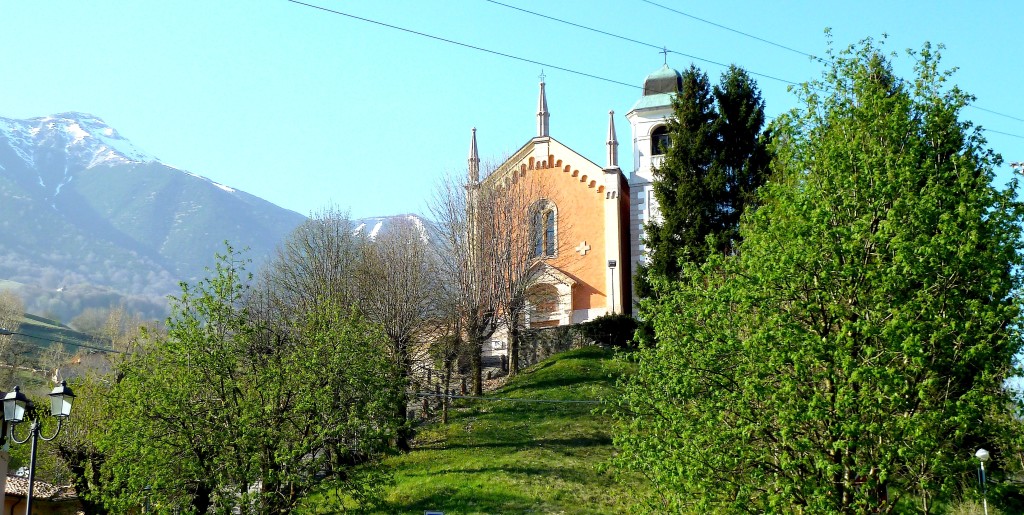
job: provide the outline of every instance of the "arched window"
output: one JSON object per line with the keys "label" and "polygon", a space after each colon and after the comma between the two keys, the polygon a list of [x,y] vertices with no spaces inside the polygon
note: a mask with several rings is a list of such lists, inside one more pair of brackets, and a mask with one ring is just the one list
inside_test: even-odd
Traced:
{"label": "arched window", "polygon": [[551,257],[555,256],[557,247],[557,212],[553,203],[545,200],[537,203],[533,209],[531,224],[531,232],[533,243],[533,257]]}
{"label": "arched window", "polygon": [[531,317],[542,320],[555,316],[558,309],[559,295],[555,286],[543,283],[534,285],[527,290],[527,300],[530,307]]}
{"label": "arched window", "polygon": [[671,144],[667,126],[663,125],[660,125],[653,130],[651,134],[651,155],[664,155]]}

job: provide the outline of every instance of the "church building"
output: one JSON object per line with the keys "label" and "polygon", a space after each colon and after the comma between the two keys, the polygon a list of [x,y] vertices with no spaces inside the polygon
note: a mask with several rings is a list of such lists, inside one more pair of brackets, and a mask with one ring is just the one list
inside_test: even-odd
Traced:
{"label": "church building", "polygon": [[672,97],[681,89],[681,75],[666,65],[645,78],[642,96],[626,115],[632,137],[633,166],[628,176],[620,168],[614,112],[609,111],[604,165],[595,163],[553,137],[548,129],[550,116],[543,80],[539,85],[536,134],[480,182],[476,130],[472,134],[469,158],[469,184],[474,187],[490,187],[513,176],[525,178],[541,186],[530,200],[531,245],[536,273],[528,291],[527,327],[536,328],[582,323],[607,314],[632,314],[635,302],[632,292],[632,275],[645,254],[642,240],[644,224],[658,215],[652,184],[654,168],[659,165],[668,142],[667,120],[672,114]]}

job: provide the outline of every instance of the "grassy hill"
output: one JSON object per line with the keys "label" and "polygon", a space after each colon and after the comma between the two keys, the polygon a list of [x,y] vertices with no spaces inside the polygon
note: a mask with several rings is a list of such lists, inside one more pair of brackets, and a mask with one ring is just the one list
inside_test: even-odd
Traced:
{"label": "grassy hill", "polygon": [[503,387],[481,399],[458,402],[448,424],[432,423],[420,427],[411,453],[391,458],[384,463],[395,476],[395,484],[388,489],[383,513],[422,513],[429,510],[453,514],[502,513],[628,513],[631,492],[643,487],[640,481],[628,486],[617,482],[599,467],[613,456],[608,417],[595,412],[599,405],[561,402],[521,402],[526,399],[553,401],[599,400],[612,392],[616,378],[627,371],[630,365],[612,358],[612,352],[598,348],[586,348],[561,354],[530,368]]}
{"label": "grassy hill", "polygon": [[24,343],[33,355],[55,343],[63,343],[66,351],[72,354],[78,353],[79,349],[89,351],[89,346],[104,349],[110,347],[109,342],[98,341],[89,335],[74,330],[56,321],[30,314],[26,314],[18,331],[19,335],[15,337],[17,341]]}

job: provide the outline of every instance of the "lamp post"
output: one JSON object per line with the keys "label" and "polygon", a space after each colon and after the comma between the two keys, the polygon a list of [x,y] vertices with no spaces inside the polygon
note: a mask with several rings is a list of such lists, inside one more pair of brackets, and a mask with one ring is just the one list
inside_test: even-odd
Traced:
{"label": "lamp post", "polygon": [[[11,426],[10,437],[15,443],[22,444],[31,440],[30,463],[26,504],[26,515],[31,515],[32,498],[34,487],[34,473],[36,458],[37,442],[40,438],[45,441],[51,441],[59,434],[64,420],[70,416],[71,406],[75,396],[71,389],[66,385],[66,381],[61,381],[60,385],[55,387],[49,395],[51,403],[51,416],[57,418],[58,424],[56,431],[49,438],[41,435],[40,415],[34,403],[23,394],[17,386],[3,398],[4,416],[5,423]],[[19,440],[15,435],[17,424],[24,421],[26,417],[31,421],[29,432],[24,439]]]}
{"label": "lamp post", "polygon": [[615,269],[617,265],[617,260],[608,260],[608,266],[610,270],[611,276],[610,288],[611,298],[611,313],[614,314],[616,313],[615,304],[615,294],[614,290],[615,286]]}
{"label": "lamp post", "polygon": [[978,458],[980,463],[979,476],[983,489],[983,506],[984,514],[988,515],[987,506],[987,486],[985,469],[984,464],[990,458],[990,454],[987,450],[980,448],[975,452],[975,457]]}

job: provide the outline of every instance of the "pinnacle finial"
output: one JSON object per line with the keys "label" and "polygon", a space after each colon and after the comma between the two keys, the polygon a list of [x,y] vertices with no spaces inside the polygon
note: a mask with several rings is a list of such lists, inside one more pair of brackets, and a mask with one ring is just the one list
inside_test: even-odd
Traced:
{"label": "pinnacle finial", "polygon": [[546,99],[544,76],[542,71],[541,78],[538,102],[537,125],[537,137],[545,137],[549,136],[549,114]]}
{"label": "pinnacle finial", "polygon": [[609,114],[608,134],[607,145],[607,168],[614,168],[618,167],[618,145],[614,122],[614,111],[610,109]]}
{"label": "pinnacle finial", "polygon": [[476,130],[475,126],[472,130],[471,142],[468,159],[468,170],[469,180],[472,184],[478,182],[479,178],[479,166],[480,160],[478,155],[476,135]]}

